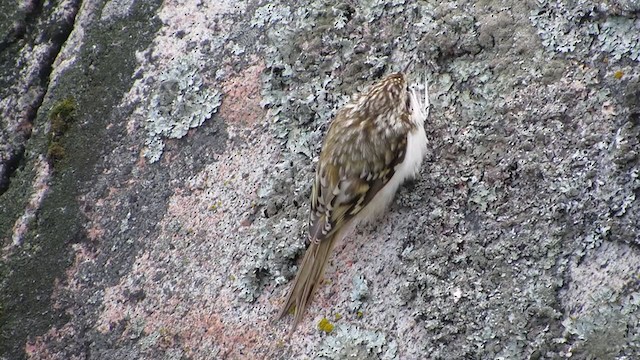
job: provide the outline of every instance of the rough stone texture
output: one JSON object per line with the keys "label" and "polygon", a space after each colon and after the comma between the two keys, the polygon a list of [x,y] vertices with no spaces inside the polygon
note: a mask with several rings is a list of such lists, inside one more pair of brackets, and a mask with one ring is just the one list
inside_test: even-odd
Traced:
{"label": "rough stone texture", "polygon": [[[379,359],[526,358],[631,359],[640,357],[640,55],[639,1],[341,1],[135,1],[27,1],[0,5],[0,232],[0,359],[305,359]],[[432,106],[427,125],[430,150],[418,180],[403,186],[388,213],[378,223],[359,229],[336,248],[322,285],[295,336],[286,338],[291,319],[273,321],[304,249],[310,185],[323,134],[336,109],[352,95],[388,72],[402,69],[410,60],[413,80],[428,76]],[[66,101],[75,106],[61,131],[51,110]]]}

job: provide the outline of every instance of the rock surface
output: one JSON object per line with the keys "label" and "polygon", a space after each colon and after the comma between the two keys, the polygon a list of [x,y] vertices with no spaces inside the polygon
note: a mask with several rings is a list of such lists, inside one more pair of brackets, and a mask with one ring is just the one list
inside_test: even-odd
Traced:
{"label": "rock surface", "polygon": [[[368,359],[557,358],[630,359],[640,357],[640,66],[640,3],[636,1],[403,1],[236,1],[27,0],[0,5],[0,241],[0,359]],[[388,213],[376,224],[360,228],[336,249],[321,287],[294,337],[286,338],[291,320],[273,321],[304,249],[310,185],[323,135],[335,111],[348,97],[389,72],[400,70],[412,59],[412,80],[428,77],[432,106],[427,128],[430,150],[417,180],[402,187]]]}

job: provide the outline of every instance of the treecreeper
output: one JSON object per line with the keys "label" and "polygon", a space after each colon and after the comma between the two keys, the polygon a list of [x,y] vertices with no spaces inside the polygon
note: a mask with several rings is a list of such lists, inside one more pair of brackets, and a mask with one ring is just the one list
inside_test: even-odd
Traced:
{"label": "treecreeper", "polygon": [[330,125],[324,141],[317,166],[310,200],[309,231],[308,235],[310,243],[278,317],[280,319],[292,310],[294,319],[289,335],[293,333],[301,320],[320,282],[332,248],[359,223],[369,221],[382,214],[393,198],[399,186],[407,179],[417,176],[427,148],[427,140],[424,127],[429,111],[428,83],[424,83],[424,96],[420,98],[418,86],[409,86],[406,71],[389,74],[360,94],[353,96],[351,100],[339,110]]}

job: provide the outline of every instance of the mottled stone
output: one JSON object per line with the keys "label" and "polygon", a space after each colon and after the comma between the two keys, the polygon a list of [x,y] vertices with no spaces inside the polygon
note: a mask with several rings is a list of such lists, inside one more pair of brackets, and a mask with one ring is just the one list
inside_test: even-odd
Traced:
{"label": "mottled stone", "polygon": [[[0,4],[5,16],[0,22],[0,125],[0,359],[44,358],[51,359],[349,358],[364,359],[538,358],[636,358],[640,356],[640,298],[638,286],[640,127],[637,1],[369,1],[365,3],[314,1],[102,1]],[[376,223],[361,227],[337,245],[323,281],[295,335],[286,337],[291,320],[274,321],[305,247],[310,188],[324,133],[336,110],[353,95],[386,74],[409,65],[410,82],[428,77],[432,108],[426,124],[429,149],[419,177],[400,189],[389,211]],[[77,103],[74,118],[55,138],[65,155],[52,163],[47,157],[53,128],[48,115],[57,102],[69,97]]]}

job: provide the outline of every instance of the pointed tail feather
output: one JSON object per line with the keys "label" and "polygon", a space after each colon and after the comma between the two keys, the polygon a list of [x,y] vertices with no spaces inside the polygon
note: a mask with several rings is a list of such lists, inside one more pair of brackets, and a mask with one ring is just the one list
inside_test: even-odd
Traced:
{"label": "pointed tail feather", "polygon": [[306,252],[297,274],[286,298],[284,306],[277,317],[280,319],[288,313],[293,305],[294,321],[289,334],[292,334],[303,317],[307,306],[309,305],[323,275],[326,264],[337,236],[335,234],[329,238],[324,239],[318,243],[312,242]]}

